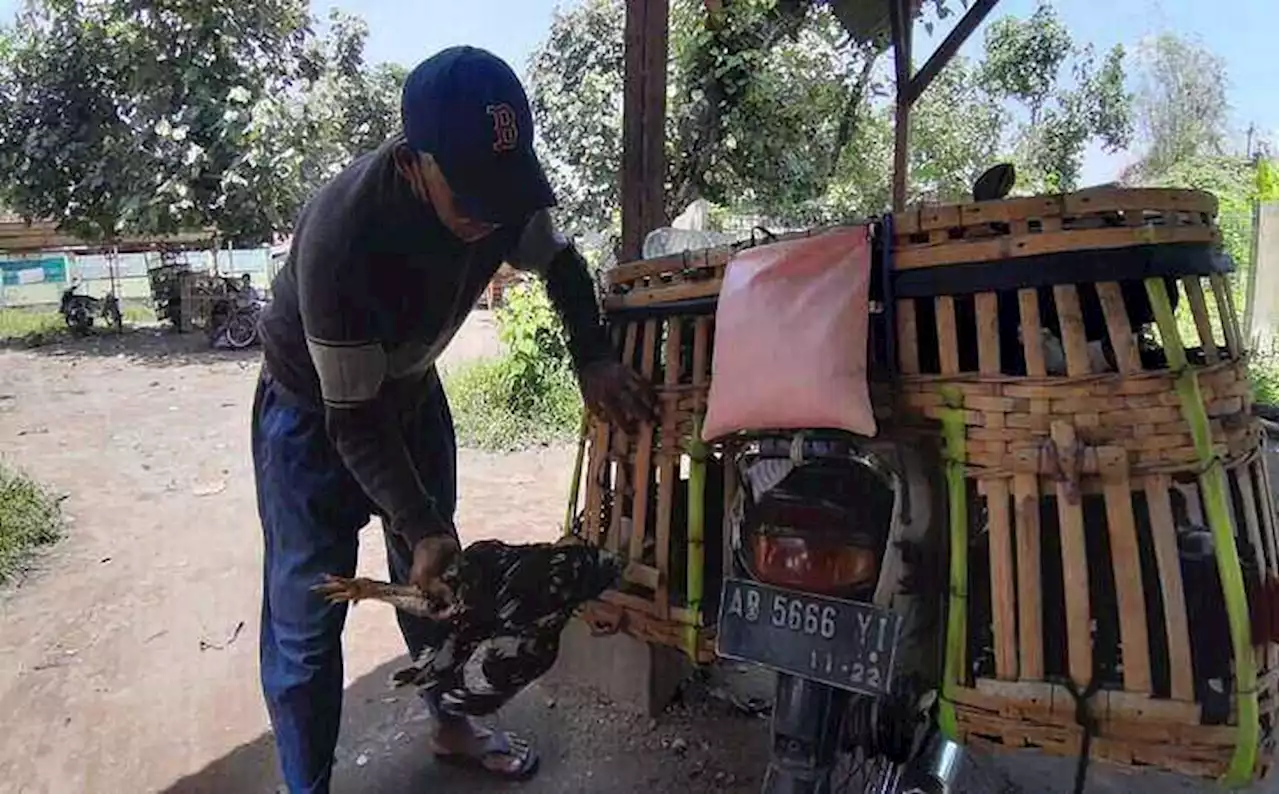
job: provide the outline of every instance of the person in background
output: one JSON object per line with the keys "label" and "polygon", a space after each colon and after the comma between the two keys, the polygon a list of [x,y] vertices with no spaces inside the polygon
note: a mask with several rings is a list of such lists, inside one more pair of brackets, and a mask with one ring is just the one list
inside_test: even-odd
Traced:
{"label": "person in background", "polygon": [[255,302],[261,299],[258,292],[252,284],[251,275],[248,273],[242,273],[241,280],[240,291],[242,298],[249,302]]}

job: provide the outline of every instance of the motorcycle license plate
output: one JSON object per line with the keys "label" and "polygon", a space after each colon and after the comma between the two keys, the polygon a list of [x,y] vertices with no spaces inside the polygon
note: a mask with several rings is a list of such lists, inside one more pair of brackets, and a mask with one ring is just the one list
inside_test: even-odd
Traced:
{"label": "motorcycle license plate", "polygon": [[891,683],[902,616],[874,605],[787,590],[751,581],[726,578],[723,588],[716,643],[718,656],[757,664],[846,690],[874,696],[887,694]]}

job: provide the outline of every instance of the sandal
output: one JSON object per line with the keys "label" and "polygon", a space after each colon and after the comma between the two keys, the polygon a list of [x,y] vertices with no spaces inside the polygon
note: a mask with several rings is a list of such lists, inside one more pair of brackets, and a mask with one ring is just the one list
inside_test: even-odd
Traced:
{"label": "sandal", "polygon": [[[518,781],[529,780],[538,770],[541,760],[529,743],[510,733],[485,730],[475,738],[480,742],[479,750],[469,752],[443,751],[437,745],[434,756],[441,762],[460,767],[485,772],[505,780]],[[513,769],[510,762],[513,758],[518,762]]]}

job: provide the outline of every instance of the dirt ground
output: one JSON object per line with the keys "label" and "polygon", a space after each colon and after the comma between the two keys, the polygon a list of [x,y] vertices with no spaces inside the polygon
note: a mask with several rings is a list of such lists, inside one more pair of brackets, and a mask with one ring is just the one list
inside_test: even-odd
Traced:
{"label": "dirt ground", "polygon": [[[28,351],[0,350],[0,453],[67,496],[63,505],[70,520],[66,539],[44,555],[23,582],[0,595],[0,793],[144,792],[275,792],[279,784],[268,726],[257,683],[256,637],[260,591],[260,543],[248,447],[248,420],[258,356],[208,351],[202,339],[145,331]],[[532,793],[607,792],[756,791],[766,749],[765,721],[712,702],[677,708],[656,721],[620,712],[594,694],[563,685],[534,685],[503,713],[503,723],[536,736],[543,753],[543,772],[519,790]],[[425,740],[428,725],[416,698],[387,688],[388,675],[402,662],[403,651],[390,607],[369,603],[351,611],[345,640],[348,687],[334,791],[356,794],[512,790],[510,785],[478,780],[431,763]],[[459,524],[465,540],[492,537],[518,542],[553,538],[563,512],[573,450],[554,447],[501,456],[461,451]],[[966,792],[1066,791],[1072,764],[1029,760],[985,766],[968,777]],[[1099,776],[1091,791],[1188,791],[1192,788],[1171,779]],[[491,321],[479,314],[452,352],[453,361],[494,351]],[[384,575],[381,533],[374,527],[364,533],[359,567],[364,575]]]}
{"label": "dirt ground", "polygon": [[[20,585],[0,594],[0,792],[274,792],[279,782],[257,681],[256,636],[260,594],[260,542],[248,445],[248,422],[258,356],[208,351],[202,339],[144,330],[24,351],[0,350],[0,453],[66,496],[67,538],[45,554]],[[481,791],[474,781],[428,761],[425,716],[413,696],[387,688],[388,676],[404,659],[391,608],[370,603],[352,609],[345,637],[348,688],[335,790],[341,792]],[[508,709],[503,721],[539,737],[545,773],[524,789],[531,792],[682,790],[653,778],[673,770],[626,753],[627,745],[661,748],[689,729],[678,714],[651,729],[647,720],[618,716],[593,694],[536,686]],[[504,456],[461,450],[459,524],[465,540],[487,537],[518,541],[553,539],[563,515],[573,450],[553,447]],[[444,363],[493,353],[496,347],[490,318],[478,312]],[[737,784],[690,736],[678,774]],[[386,578],[381,533],[375,524],[362,533],[361,574]],[[617,780],[622,768],[633,785]]]}

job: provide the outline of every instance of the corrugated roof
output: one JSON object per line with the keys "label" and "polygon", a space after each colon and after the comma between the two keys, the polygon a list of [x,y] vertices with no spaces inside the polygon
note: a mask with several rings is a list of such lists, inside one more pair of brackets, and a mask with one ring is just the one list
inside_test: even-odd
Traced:
{"label": "corrugated roof", "polygon": [[107,251],[115,249],[122,253],[150,250],[166,246],[207,247],[216,239],[216,231],[211,229],[187,232],[164,236],[126,236],[110,242],[85,240],[59,230],[56,224],[48,221],[29,223],[10,213],[0,215],[0,253],[30,253],[55,250],[94,251]]}
{"label": "corrugated roof", "polygon": [[[880,37],[888,37],[890,28],[889,0],[830,0],[830,5],[834,14],[851,37],[860,42],[867,42]],[[911,16],[915,17],[919,13],[922,0],[911,0]]]}

